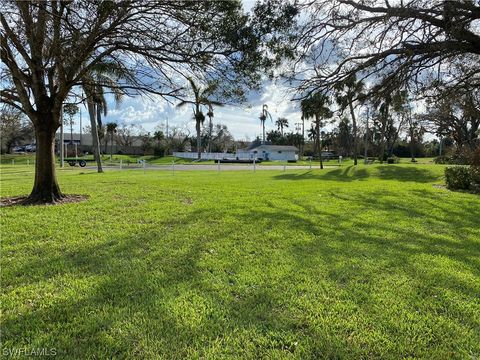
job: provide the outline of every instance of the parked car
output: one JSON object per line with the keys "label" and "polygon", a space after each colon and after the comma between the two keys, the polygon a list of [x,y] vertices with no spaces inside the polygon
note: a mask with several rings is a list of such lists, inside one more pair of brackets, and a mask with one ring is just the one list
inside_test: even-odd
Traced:
{"label": "parked car", "polygon": [[36,152],[36,144],[32,144],[25,146],[25,151],[28,152]]}
{"label": "parked car", "polygon": [[323,158],[328,159],[335,159],[339,157],[337,156],[332,152],[322,151],[322,154]]}
{"label": "parked car", "polygon": [[11,150],[14,152],[25,152],[25,146],[18,146],[16,147],[15,147]]}

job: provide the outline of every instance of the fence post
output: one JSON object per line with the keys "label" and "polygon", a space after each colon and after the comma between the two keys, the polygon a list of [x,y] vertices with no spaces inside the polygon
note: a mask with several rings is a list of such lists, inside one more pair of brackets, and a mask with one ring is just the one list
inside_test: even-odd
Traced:
{"label": "fence post", "polygon": [[217,160],[217,171],[220,172],[220,160]]}
{"label": "fence post", "polygon": [[12,165],[16,164],[15,163],[14,159],[12,159]]}
{"label": "fence post", "polygon": [[147,161],[143,160],[143,169],[144,175],[146,172],[146,162]]}
{"label": "fence post", "polygon": [[254,157],[253,162],[253,171],[256,172],[256,161],[254,160],[256,160]]}
{"label": "fence post", "polygon": [[175,162],[173,159],[172,164],[172,174],[174,177],[175,173]]}
{"label": "fence post", "polygon": [[284,163],[283,168],[284,173],[286,170],[286,166]]}
{"label": "fence post", "polygon": [[309,161],[309,165],[311,171],[312,168],[312,161],[310,156]]}
{"label": "fence post", "polygon": [[122,170],[122,159],[120,159],[120,170]]}
{"label": "fence post", "polygon": [[31,165],[30,164],[29,159],[27,159],[27,166]]}

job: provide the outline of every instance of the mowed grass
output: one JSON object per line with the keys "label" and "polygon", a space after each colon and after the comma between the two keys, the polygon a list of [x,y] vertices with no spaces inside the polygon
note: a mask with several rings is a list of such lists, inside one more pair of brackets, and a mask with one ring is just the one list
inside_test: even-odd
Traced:
{"label": "mowed grass", "polygon": [[[1,262],[2,351],[21,348],[54,348],[60,359],[152,358],[333,359],[476,359],[480,357],[480,197],[471,194],[452,192],[433,185],[444,183],[442,165],[362,165],[313,171],[235,171],[227,172],[189,171],[172,173],[168,171],[112,171],[102,174],[70,168],[59,172],[59,180],[64,193],[89,194],[89,201],[55,206],[1,208],[2,251]],[[32,186],[33,166],[1,166],[1,197],[27,194]]]}

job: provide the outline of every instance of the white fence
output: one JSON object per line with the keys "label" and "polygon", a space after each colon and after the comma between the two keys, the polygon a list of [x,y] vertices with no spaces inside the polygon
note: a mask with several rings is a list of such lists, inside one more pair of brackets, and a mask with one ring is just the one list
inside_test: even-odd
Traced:
{"label": "white fence", "polygon": [[[231,159],[235,159],[235,154],[229,153],[210,153],[204,152],[206,153],[201,153],[201,159],[204,160],[214,160]],[[173,152],[173,156],[175,157],[187,159],[197,159],[199,155],[195,152]]]}

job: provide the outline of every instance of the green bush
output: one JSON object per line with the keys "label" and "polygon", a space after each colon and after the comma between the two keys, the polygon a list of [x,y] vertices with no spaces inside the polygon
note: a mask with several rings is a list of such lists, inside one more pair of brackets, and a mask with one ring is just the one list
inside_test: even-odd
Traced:
{"label": "green bush", "polygon": [[399,158],[395,156],[394,156],[387,158],[387,163],[390,164],[395,164],[399,162]]}
{"label": "green bush", "polygon": [[471,183],[471,176],[469,168],[464,166],[455,166],[453,167],[447,167],[445,170],[445,177],[447,188],[454,190],[469,190]]}

